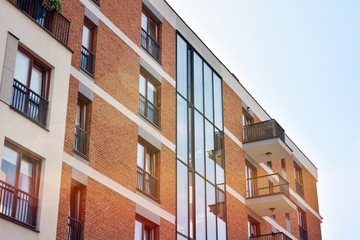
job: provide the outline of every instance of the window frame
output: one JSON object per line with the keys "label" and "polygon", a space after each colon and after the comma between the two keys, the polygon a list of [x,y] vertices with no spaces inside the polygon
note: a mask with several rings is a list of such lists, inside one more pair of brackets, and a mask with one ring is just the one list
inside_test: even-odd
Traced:
{"label": "window frame", "polygon": [[[147,17],[147,28],[146,30],[141,27],[141,29],[147,33],[150,38],[154,41],[160,46],[159,41],[159,36],[160,30],[159,32],[161,21],[158,20],[151,11],[146,8],[148,7],[143,6],[142,10],[142,14]],[[155,40],[153,37],[150,33],[150,26],[152,22],[155,26]],[[143,21],[142,17],[143,17],[141,14],[141,26]]]}
{"label": "window frame", "polygon": [[[252,237],[259,236],[261,232],[260,226],[261,228],[261,226],[259,222],[249,215],[248,216],[248,237]],[[255,235],[251,235],[251,227],[254,226],[255,228]]]}
{"label": "window frame", "polygon": [[135,218],[135,221],[140,222],[142,227],[141,240],[145,240],[145,236],[144,238],[145,233],[145,229],[151,229],[149,230],[153,231],[153,237],[150,237],[150,240],[157,240],[159,237],[159,226],[151,221],[137,214]]}
{"label": "window frame", "polygon": [[[82,35],[84,31],[84,27],[86,27],[90,32],[90,37],[89,42],[90,44],[89,49],[86,50],[90,51],[93,55],[95,51],[95,43],[97,32],[97,27],[89,18],[85,17],[84,18],[84,22],[83,24]],[[81,42],[82,46],[84,46],[83,41]]]}
{"label": "window frame", "polygon": [[[156,178],[157,178],[158,168],[157,164],[158,164],[156,151],[151,147],[143,141],[139,139],[138,144],[144,147],[144,157],[143,162],[144,164],[143,169],[141,166],[137,165],[140,168],[147,173]],[[150,157],[150,167],[151,165],[154,169],[152,170],[155,172],[148,172],[146,169],[147,163],[146,154],[149,153]],[[137,163],[138,161],[138,155],[137,157]]]}

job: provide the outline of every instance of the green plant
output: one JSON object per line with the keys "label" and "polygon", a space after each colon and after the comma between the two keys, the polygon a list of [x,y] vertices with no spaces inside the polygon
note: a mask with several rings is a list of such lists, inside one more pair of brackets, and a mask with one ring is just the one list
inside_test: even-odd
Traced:
{"label": "green plant", "polygon": [[61,10],[62,6],[62,4],[61,0],[46,0],[46,1],[51,8],[58,12]]}

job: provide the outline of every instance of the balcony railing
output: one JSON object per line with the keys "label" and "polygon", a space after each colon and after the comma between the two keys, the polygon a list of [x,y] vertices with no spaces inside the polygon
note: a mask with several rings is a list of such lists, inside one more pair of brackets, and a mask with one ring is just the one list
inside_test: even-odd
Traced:
{"label": "balcony railing", "polygon": [[139,112],[142,116],[146,118],[151,122],[157,126],[159,126],[159,109],[149,101],[143,96],[140,93],[139,96]]}
{"label": "balcony railing", "polygon": [[85,71],[92,76],[93,76],[94,72],[94,54],[88,50],[88,49],[83,46],[82,45],[81,54],[80,65],[81,69]]}
{"label": "balcony railing", "polygon": [[150,196],[156,199],[158,199],[158,179],[145,171],[142,168],[138,167],[137,172],[137,189],[138,189]]}
{"label": "balcony railing", "polygon": [[10,2],[37,22],[41,26],[51,33],[58,40],[65,45],[68,45],[69,32],[70,28],[70,21],[65,18],[64,16],[50,8],[50,7],[43,3],[43,0],[7,0]]}
{"label": "balcony railing", "polygon": [[89,156],[88,155],[88,149],[89,141],[88,134],[85,130],[78,126],[76,126],[75,131],[75,139],[74,150],[79,153],[85,157]]}
{"label": "balcony railing", "polygon": [[284,143],[285,141],[285,132],[283,128],[273,119],[270,120],[254,124],[244,126],[244,143],[252,142],[257,141],[264,140],[277,137],[281,139]]}
{"label": "balcony railing", "polygon": [[28,116],[30,118],[36,121],[45,127],[46,123],[48,106],[48,101],[15,79],[14,78],[13,86],[12,107]]}
{"label": "balcony railing", "polygon": [[300,236],[300,240],[308,240],[308,236],[307,231],[306,229],[300,226],[299,225]]}
{"label": "balcony railing", "polygon": [[289,184],[280,174],[276,173],[274,174],[268,175],[252,178],[247,179],[247,198],[262,196],[274,194],[282,193],[289,197]]}
{"label": "balcony railing", "polygon": [[159,62],[160,62],[160,46],[147,32],[143,29],[142,28],[141,37],[141,46],[145,49],[146,49],[149,54],[155,59]]}
{"label": "balcony railing", "polygon": [[263,235],[251,237],[250,236],[249,240],[291,240],[291,238],[290,238],[283,233],[281,232],[277,233],[275,233]]}
{"label": "balcony railing", "polygon": [[0,214],[7,217],[11,219],[22,223],[32,228],[36,227],[37,214],[38,202],[38,198],[35,197],[21,190],[16,188],[9,184],[0,180]]}
{"label": "balcony railing", "polygon": [[82,223],[74,218],[68,217],[68,236],[67,240],[82,240]]}
{"label": "balcony railing", "polygon": [[92,0],[96,5],[100,6],[100,0]]}
{"label": "balcony railing", "polygon": [[300,196],[304,197],[304,193],[303,186],[299,181],[295,179],[296,191]]}

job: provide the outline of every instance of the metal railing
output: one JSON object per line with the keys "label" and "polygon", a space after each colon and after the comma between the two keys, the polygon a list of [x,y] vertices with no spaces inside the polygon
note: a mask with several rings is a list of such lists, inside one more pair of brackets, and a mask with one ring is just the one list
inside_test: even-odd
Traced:
{"label": "metal railing", "polygon": [[159,62],[160,62],[160,46],[147,32],[143,29],[141,29],[141,46],[145,49],[146,49],[149,54],[155,59]]}
{"label": "metal railing", "polygon": [[283,233],[281,232],[277,232],[279,233],[275,233],[263,235],[251,237],[249,237],[249,240],[291,240],[291,238],[287,236]]}
{"label": "metal railing", "polygon": [[295,179],[296,191],[300,196],[304,197],[304,193],[303,186],[299,181]]}
{"label": "metal railing", "polygon": [[78,126],[76,126],[75,131],[75,137],[74,150],[86,157],[88,156],[88,149],[89,141],[88,134],[85,130]]}
{"label": "metal railing", "polygon": [[308,240],[308,236],[307,231],[306,229],[300,226],[299,225],[300,236],[300,240]]}
{"label": "metal railing", "polygon": [[154,176],[148,173],[144,170],[142,168],[138,167],[137,172],[137,189],[138,189],[150,196],[156,199],[158,199],[158,179]]}
{"label": "metal railing", "polygon": [[151,122],[157,126],[159,126],[159,108],[158,108],[145,98],[143,95],[139,94],[139,112],[142,116],[146,118]]}
{"label": "metal railing", "polygon": [[21,190],[16,188],[9,184],[0,180],[0,214],[8,217],[14,220],[22,223],[34,228],[36,227],[37,214],[38,202],[38,198],[35,197]]}
{"label": "metal railing", "polygon": [[82,223],[79,221],[71,217],[68,217],[68,235],[67,240],[82,240]]}
{"label": "metal railing", "polygon": [[32,119],[36,121],[45,126],[46,124],[48,105],[48,101],[44,98],[25,86],[25,85],[15,79],[14,78],[13,86],[12,107],[23,113]]}
{"label": "metal railing", "polygon": [[246,184],[247,184],[246,189],[247,187],[246,197],[248,198],[268,195],[280,193],[282,193],[289,197],[289,185],[287,181],[279,174],[275,173],[273,174],[258,177],[252,178],[247,179]]}
{"label": "metal railing", "polygon": [[283,128],[273,119],[270,120],[254,124],[244,126],[244,143],[253,142],[277,137],[281,139],[284,143],[285,141],[285,132]]}
{"label": "metal railing", "polygon": [[65,45],[68,45],[69,34],[70,28],[70,21],[65,18],[64,16],[52,9],[47,5],[45,4],[43,0],[7,0],[19,9],[35,20],[37,23],[48,31],[56,38]]}
{"label": "metal railing", "polygon": [[92,76],[94,73],[94,54],[88,50],[88,49],[83,46],[82,45],[81,52],[80,65],[81,69],[82,69],[88,73]]}
{"label": "metal railing", "polygon": [[96,5],[100,6],[100,0],[92,0]]}

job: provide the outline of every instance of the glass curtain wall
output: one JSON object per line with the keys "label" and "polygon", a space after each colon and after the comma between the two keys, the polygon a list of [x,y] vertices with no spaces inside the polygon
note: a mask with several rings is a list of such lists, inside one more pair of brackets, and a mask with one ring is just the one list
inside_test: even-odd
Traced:
{"label": "glass curtain wall", "polygon": [[226,239],[225,177],[224,160],[222,93],[222,80],[218,75],[181,36],[177,34],[177,239],[195,239],[199,240],[206,239]]}

